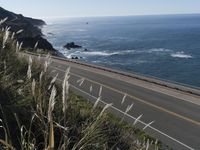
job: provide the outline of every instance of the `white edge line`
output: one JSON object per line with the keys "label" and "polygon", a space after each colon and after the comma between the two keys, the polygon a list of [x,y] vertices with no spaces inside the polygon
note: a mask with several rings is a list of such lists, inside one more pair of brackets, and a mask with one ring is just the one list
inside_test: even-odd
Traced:
{"label": "white edge line", "polygon": [[[149,128],[159,133],[164,136],[165,136],[174,141],[187,148],[191,150],[193,150],[195,149],[185,144],[174,138],[170,136],[165,133],[164,133],[161,131],[151,126],[148,126]],[[136,118],[128,114],[113,106],[111,106],[111,108],[116,110],[121,113],[134,120],[136,120]],[[70,86],[71,86],[76,89],[85,94],[95,99],[99,99],[98,98],[78,88],[77,87],[70,84]],[[142,124],[146,126],[147,124],[140,120],[137,121],[140,122]],[[102,103],[106,105],[107,104],[109,104],[105,102],[101,100],[100,100]],[[58,80],[62,82],[62,80],[58,79]]]}
{"label": "white edge line", "polygon": [[[149,128],[155,131],[168,138],[172,140],[173,141],[174,141],[187,148],[190,150],[194,150],[195,149],[185,144],[174,138],[170,136],[165,133],[164,133],[161,131],[151,126],[148,126]],[[136,118],[128,114],[117,108],[113,106],[110,107],[113,109],[114,109],[128,117],[134,120],[136,120]],[[70,84],[70,86],[71,86],[76,89],[85,94],[95,99],[99,99],[98,98],[80,89],[75,86]],[[140,120],[137,121],[146,126],[147,124],[144,122]],[[100,100],[103,104],[107,104],[107,103],[101,100]],[[57,80],[61,82],[62,82],[62,80],[58,79]],[[53,68],[55,67],[50,67]]]}

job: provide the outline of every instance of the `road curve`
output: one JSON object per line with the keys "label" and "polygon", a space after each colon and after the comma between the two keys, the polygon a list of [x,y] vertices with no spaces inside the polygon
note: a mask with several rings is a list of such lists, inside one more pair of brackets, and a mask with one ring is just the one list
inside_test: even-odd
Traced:
{"label": "road curve", "polygon": [[[133,109],[125,115],[125,120],[131,123],[142,114],[142,117],[137,125],[139,128],[143,128],[145,125],[154,121],[145,131],[154,137],[162,141],[174,149],[181,150],[186,150],[191,149],[200,150],[200,90],[170,83],[156,79],[152,79],[148,77],[141,77],[137,75],[122,72],[102,67],[100,67],[77,61],[71,61],[55,57],[52,57],[49,69],[50,75],[55,76],[58,72],[59,76],[59,80],[62,81],[66,70],[69,66],[71,67],[70,80],[71,89],[88,98],[91,100],[96,100],[99,96],[99,91],[102,86],[101,97],[102,95],[102,103],[106,104],[109,103],[114,103],[111,112],[117,116],[123,117],[127,107],[134,103]],[[38,56],[27,54],[22,54],[25,56],[31,56],[41,62],[45,61],[45,57],[38,58]],[[80,87],[78,82],[76,81],[83,78],[84,82]],[[123,95],[127,95],[124,102],[122,104]],[[89,89],[92,85],[92,91]]]}

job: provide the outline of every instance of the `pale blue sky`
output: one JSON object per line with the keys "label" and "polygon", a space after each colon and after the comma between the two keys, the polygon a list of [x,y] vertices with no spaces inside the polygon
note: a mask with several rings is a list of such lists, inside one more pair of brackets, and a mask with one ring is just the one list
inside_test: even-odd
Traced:
{"label": "pale blue sky", "polygon": [[141,15],[164,14],[175,14],[200,13],[200,0],[0,0],[0,6],[17,13],[21,13],[27,16],[35,17],[40,18],[49,17],[47,18],[66,17],[90,16],[110,16],[133,15]]}

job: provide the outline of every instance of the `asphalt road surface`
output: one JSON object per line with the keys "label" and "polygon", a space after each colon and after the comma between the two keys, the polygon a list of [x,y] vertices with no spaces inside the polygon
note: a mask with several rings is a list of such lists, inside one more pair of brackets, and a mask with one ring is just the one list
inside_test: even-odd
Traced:
{"label": "asphalt road surface", "polygon": [[[199,90],[181,86],[184,90],[180,90],[180,85],[176,85],[172,84],[172,87],[177,86],[177,88],[170,88],[170,86],[165,86],[151,82],[146,81],[117,73],[108,70],[101,67],[96,67],[79,63],[79,61],[69,61],[53,57],[48,69],[51,76],[59,75],[58,80],[62,83],[66,69],[71,66],[69,83],[72,90],[94,102],[101,95],[101,105],[112,103],[113,105],[110,110],[113,114],[119,117],[125,116],[124,119],[130,123],[134,123],[135,119],[142,115],[142,116],[136,126],[143,128],[150,123],[150,125],[145,130],[148,134],[160,140],[174,149],[181,150],[200,150],[200,99]],[[125,112],[128,106],[133,105],[133,108],[127,114]],[[43,62],[46,58],[40,57],[42,58],[36,58],[37,61]],[[83,84],[77,83],[79,79],[84,80]],[[122,101],[125,95],[127,95],[123,103]],[[103,91],[100,93],[101,86]],[[164,81],[159,81],[157,82],[161,83]]]}

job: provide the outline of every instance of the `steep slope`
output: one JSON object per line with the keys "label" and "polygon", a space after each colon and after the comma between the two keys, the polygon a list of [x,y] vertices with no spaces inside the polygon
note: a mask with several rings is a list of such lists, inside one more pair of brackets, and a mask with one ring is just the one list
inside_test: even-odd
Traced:
{"label": "steep slope", "polygon": [[4,27],[8,26],[12,28],[10,29],[12,32],[16,32],[22,29],[23,29],[23,32],[15,36],[18,36],[16,37],[19,41],[24,43],[23,46],[27,48],[33,48],[36,42],[38,42],[38,48],[48,50],[55,51],[55,50],[51,44],[45,39],[41,36],[43,35],[40,27],[46,24],[43,20],[35,19],[27,17],[22,16],[24,15],[14,13],[4,9],[5,8],[0,7],[0,20],[6,18],[8,18],[6,22],[4,24],[0,25],[0,27]]}

